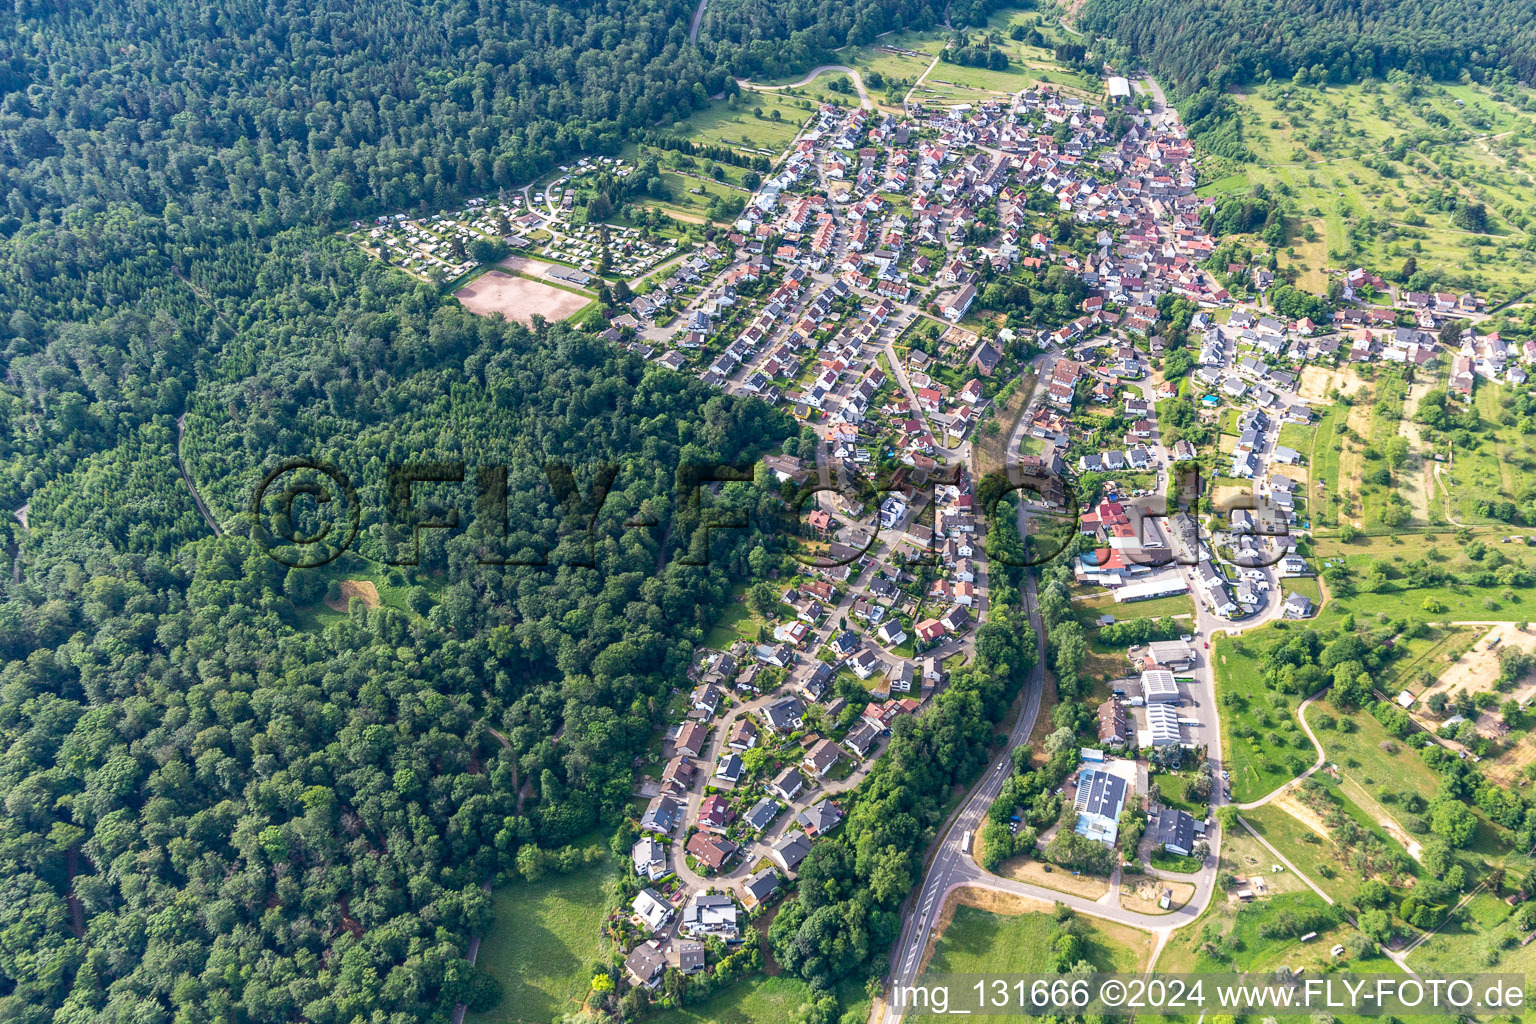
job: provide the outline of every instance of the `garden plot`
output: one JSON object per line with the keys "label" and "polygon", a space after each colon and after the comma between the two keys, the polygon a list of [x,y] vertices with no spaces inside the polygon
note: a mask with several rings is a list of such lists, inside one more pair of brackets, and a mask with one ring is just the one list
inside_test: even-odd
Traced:
{"label": "garden plot", "polygon": [[[1519,630],[1514,623],[1500,623],[1493,626],[1439,678],[1436,684],[1419,695],[1419,703],[1438,691],[1453,700],[1462,690],[1471,695],[1492,689],[1500,673],[1498,652],[1509,646],[1527,652],[1536,651],[1536,632]],[[1526,679],[1523,686],[1518,686],[1510,695],[1522,701],[1536,695],[1536,680]]]}

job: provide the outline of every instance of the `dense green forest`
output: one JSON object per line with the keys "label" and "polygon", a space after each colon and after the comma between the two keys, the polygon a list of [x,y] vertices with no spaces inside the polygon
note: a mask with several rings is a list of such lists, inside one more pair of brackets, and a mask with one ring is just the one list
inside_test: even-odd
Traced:
{"label": "dense green forest", "polygon": [[1082,29],[1116,39],[1184,93],[1209,85],[1221,88],[1267,77],[1287,78],[1305,69],[1321,80],[1339,83],[1384,77],[1392,68],[1440,79],[1453,79],[1465,70],[1480,78],[1501,72],[1520,81],[1536,76],[1536,10],[1517,0],[1271,0],[1088,0],[1079,15]]}
{"label": "dense green forest", "polygon": [[1142,65],[1159,77],[1175,98],[1189,133],[1211,152],[1234,159],[1252,159],[1229,88],[1274,78],[1338,83],[1387,78],[1391,72],[1451,81],[1463,77],[1505,86],[1536,78],[1536,11],[1516,0],[1270,0],[1258,4],[1243,0],[1087,0],[1079,15],[1079,27],[1103,40],[1105,59],[1124,65]]}
{"label": "dense green forest", "polygon": [[[770,523],[776,498],[748,483],[728,485],[711,511],[677,497],[677,465],[746,458],[791,432],[783,415],[654,368],[563,325],[530,330],[476,316],[317,234],[287,233],[264,255],[269,272],[244,299],[241,330],[193,398],[184,449],[229,530],[213,538],[178,479],[174,420],[163,412],[41,491],[22,542],[23,580],[6,588],[0,631],[6,905],[0,960],[7,1020],[140,1020],[148,1006],[178,1020],[350,1020],[378,1011],[420,1021],[476,994],[463,943],[488,920],[480,883],[516,871],[532,847],[558,850],[626,808],[633,756],[644,748],[697,641],[766,537],[717,532],[709,567],[682,564],[705,516],[749,512]],[[353,603],[349,615],[319,631],[304,628],[328,581],[382,570],[349,554],[325,571],[286,570],[250,541],[236,508],[262,468],[284,453],[330,457],[354,471],[365,500],[366,542],[383,531],[382,463],[400,457],[510,466],[508,522],[551,551],[549,568],[481,566],[485,528],[425,533],[419,567],[382,571],[407,597],[404,608]],[[595,568],[583,568],[585,538],[534,471],[555,458],[584,470],[608,460],[624,466],[593,529]]]}
{"label": "dense green forest", "polygon": [[[496,986],[463,960],[468,936],[490,923],[482,884],[573,862],[627,809],[633,759],[649,742],[694,646],[725,604],[730,581],[762,574],[777,559],[779,498],[754,482],[730,483],[704,502],[677,484],[679,466],[749,461],[794,434],[786,417],[649,366],[565,325],[520,326],[473,317],[435,290],[367,259],[329,234],[355,217],[514,186],[578,152],[603,152],[690,114],[739,75],[796,72],[853,37],[939,21],[943,4],[910,0],[714,4],[696,47],[687,41],[694,0],[161,4],[58,5],[22,2],[0,14],[0,600],[0,860],[0,1018],[20,1021],[445,1022],[455,1001],[487,1006]],[[324,570],[287,570],[254,542],[244,508],[261,473],[291,455],[331,460],[356,482],[362,510],[358,545]],[[456,461],[468,465],[464,483],[421,485],[417,506],[460,515],[461,530],[422,530],[418,565],[388,566],[411,549],[409,528],[390,520],[389,464]],[[506,467],[505,526],[484,517],[477,490],[484,467]],[[618,471],[596,520],[588,499],[605,463]],[[341,581],[376,583],[382,602],[338,599]],[[704,565],[705,520],[748,519],[752,529],[716,531]],[[546,467],[571,466],[573,498]],[[493,565],[547,556],[547,567]],[[182,475],[208,504],[210,526]]]}

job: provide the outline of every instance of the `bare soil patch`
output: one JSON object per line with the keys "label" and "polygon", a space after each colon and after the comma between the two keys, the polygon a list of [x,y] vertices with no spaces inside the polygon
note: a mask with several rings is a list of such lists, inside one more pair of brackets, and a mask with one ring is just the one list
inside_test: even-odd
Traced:
{"label": "bare soil patch", "polygon": [[1278,808],[1284,811],[1310,830],[1322,838],[1331,840],[1330,830],[1321,817],[1305,805],[1292,792],[1288,791],[1270,801]]}
{"label": "bare soil patch", "polygon": [[1365,381],[1356,374],[1352,368],[1335,369],[1319,366],[1306,366],[1302,370],[1297,393],[1301,398],[1316,402],[1329,401],[1330,392],[1335,388],[1343,395],[1348,396],[1360,391],[1365,385]]}
{"label": "bare soil patch", "polygon": [[[1425,700],[1434,693],[1444,693],[1452,702],[1462,692],[1472,695],[1492,689],[1500,673],[1498,652],[1509,646],[1530,653],[1536,649],[1536,632],[1522,632],[1512,623],[1501,623],[1492,626],[1442,674],[1437,682],[1420,694],[1414,706],[1414,719],[1430,730],[1438,728],[1440,720],[1430,715]],[[1491,782],[1506,786],[1517,785],[1526,767],[1536,761],[1536,741],[1525,735],[1496,757],[1486,758],[1482,769]],[[1474,719],[1481,735],[1497,740],[1506,736],[1500,715],[1485,711]],[[1527,676],[1500,700],[1512,698],[1523,703],[1536,696],[1536,677]]]}
{"label": "bare soil patch", "polygon": [[533,315],[539,315],[551,322],[565,319],[586,306],[590,300],[583,296],[525,278],[491,270],[457,291],[457,298],[471,311],[479,315],[502,314],[509,320],[531,325]]}
{"label": "bare soil patch", "polygon": [[1493,760],[1485,760],[1482,766],[1483,771],[1490,781],[1500,786],[1513,787],[1520,784],[1526,768],[1536,762],[1536,744],[1525,738]]}
{"label": "bare soil patch", "polygon": [[1429,502],[1433,486],[1430,465],[1423,457],[1426,450],[1420,426],[1414,420],[1422,397],[1437,383],[1431,380],[1418,380],[1411,385],[1405,398],[1403,415],[1398,424],[1398,433],[1409,442],[1411,464],[1400,475],[1400,489],[1411,507],[1414,522],[1427,522],[1429,518]]}
{"label": "bare soil patch", "polygon": [[1073,875],[1070,871],[1054,866],[1047,872],[1045,863],[1027,858],[1010,858],[1000,865],[998,873],[1006,877],[1092,900],[1097,900],[1110,891],[1107,879],[1086,875]]}
{"label": "bare soil patch", "polygon": [[[1352,439],[1346,439],[1340,455],[1339,486],[1340,493],[1352,496],[1359,495],[1363,468],[1363,445]],[[1369,437],[1372,412],[1371,406],[1365,401],[1360,401],[1350,408],[1346,423],[1356,438]],[[1355,527],[1364,526],[1360,515],[1351,515]],[[1358,499],[1352,497],[1349,503],[1359,509]]]}
{"label": "bare soil patch", "polygon": [[[1527,652],[1536,650],[1536,632],[1521,632],[1512,622],[1493,626],[1467,651],[1441,675],[1435,685],[1426,689],[1420,696],[1420,701],[1437,692],[1443,692],[1452,700],[1463,690],[1471,695],[1492,689],[1499,675],[1498,652],[1508,646]],[[1510,695],[1522,701],[1536,693],[1536,687],[1531,680],[1525,680]]]}
{"label": "bare soil patch", "polygon": [[[1196,893],[1196,886],[1192,883],[1156,878],[1145,878],[1133,882],[1123,879],[1119,902],[1123,908],[1136,913],[1153,914],[1168,914],[1188,903]],[[1172,895],[1169,907],[1165,909],[1158,905],[1163,890],[1171,890]]]}
{"label": "bare soil patch", "polygon": [[366,607],[370,610],[376,609],[381,604],[376,586],[373,582],[365,580],[344,580],[339,583],[339,596],[333,599],[328,597],[324,603],[332,610],[345,613],[349,610],[351,597],[358,597],[362,599]]}

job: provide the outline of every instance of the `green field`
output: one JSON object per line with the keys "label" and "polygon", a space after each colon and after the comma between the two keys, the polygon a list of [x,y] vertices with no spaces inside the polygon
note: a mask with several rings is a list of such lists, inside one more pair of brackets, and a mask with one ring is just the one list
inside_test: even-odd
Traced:
{"label": "green field", "polygon": [[1331,403],[1323,409],[1311,435],[1311,443],[1297,450],[1307,453],[1308,475],[1313,496],[1318,494],[1317,485],[1320,481],[1324,486],[1323,497],[1313,504],[1314,515],[1319,524],[1338,525],[1333,496],[1338,492],[1341,450],[1346,441],[1339,433],[1348,416],[1349,408]]}
{"label": "green field", "polygon": [[[1046,970],[1053,957],[1051,940],[1058,927],[1052,916],[1044,913],[1003,915],[961,904],[941,936],[927,970],[934,973],[1036,974]],[[1087,957],[1102,971],[1133,971],[1139,969],[1150,953],[1149,936],[1137,929],[1090,919],[1078,914],[1072,924],[1087,946]],[[943,1018],[911,1016],[912,1024],[933,1024]]]}
{"label": "green field", "polygon": [[[1314,87],[1274,81],[1239,95],[1244,139],[1258,160],[1246,164],[1208,156],[1202,164],[1203,194],[1235,192],[1260,184],[1287,198],[1287,238],[1280,262],[1302,271],[1301,285],[1320,292],[1326,285],[1324,270],[1364,265],[1394,275],[1409,255],[1416,256],[1420,269],[1439,273],[1445,286],[1473,289],[1495,301],[1529,292],[1536,284],[1536,256],[1523,245],[1523,230],[1508,218],[1536,202],[1536,118],[1484,86],[1413,82]],[[1475,234],[1451,224],[1451,206],[1441,198],[1482,201],[1488,212],[1489,234]]]}
{"label": "green field", "polygon": [[[1258,799],[1293,778],[1315,760],[1315,750],[1299,727],[1294,712],[1299,700],[1267,689],[1259,668],[1262,651],[1286,635],[1271,629],[1239,640],[1217,635],[1211,651],[1219,700],[1223,701],[1221,721],[1224,764],[1231,773],[1231,788],[1234,801],[1246,802]],[[1237,704],[1227,704],[1226,695],[1236,694]]]}
{"label": "green field", "polygon": [[1168,807],[1183,810],[1199,818],[1205,817],[1209,810],[1208,801],[1202,800],[1189,792],[1194,779],[1187,773],[1157,773],[1149,780],[1158,786],[1161,796],[1161,802]]}
{"label": "green field", "polygon": [[1095,589],[1095,596],[1073,602],[1074,616],[1087,628],[1096,629],[1100,615],[1112,615],[1117,622],[1139,619],[1178,616],[1193,616],[1193,599],[1187,594],[1141,601],[1117,603],[1110,594],[1105,594]]}
{"label": "green field", "polygon": [[1415,971],[1433,973],[1480,970],[1529,974],[1536,971],[1536,943],[1522,947],[1517,943],[1526,936],[1512,921],[1512,909],[1501,899],[1485,891],[1475,896],[1448,920],[1437,933],[1409,955],[1408,963]]}
{"label": "green field", "polygon": [[[1391,736],[1375,718],[1367,714],[1340,711],[1327,701],[1321,701],[1307,708],[1308,719],[1329,760],[1337,765],[1342,773],[1368,789],[1376,799],[1395,804],[1398,797],[1413,793],[1431,796],[1439,789],[1439,777],[1424,761],[1420,753]],[[1324,722],[1330,717],[1342,720],[1347,714],[1353,731],[1324,727]],[[1404,816],[1400,810],[1393,816]]]}
{"label": "green field", "polygon": [[729,601],[715,624],[704,637],[703,646],[723,651],[738,639],[756,644],[760,629],[765,623],[751,612],[743,599],[746,589],[745,583],[732,586]]}
{"label": "green field", "polygon": [[778,157],[814,111],[815,105],[808,97],[744,90],[738,97],[712,102],[708,108],[694,113],[687,120],[674,123],[671,128],[675,133],[700,141],[724,144],[752,153]]}
{"label": "green field", "polygon": [[[400,570],[359,557],[346,569],[337,568],[340,561],[313,571],[322,574],[328,585],[333,582],[339,586],[342,581],[365,581],[374,583],[380,605],[414,616],[406,602],[410,584],[400,585]],[[350,611],[338,611],[322,601],[311,605],[296,607],[300,628],[318,630],[346,620]],[[424,589],[431,593],[441,589],[441,583],[424,584]]]}
{"label": "green field", "polygon": [[[991,14],[985,27],[972,26],[965,35],[972,44],[995,32],[993,44],[1008,57],[1008,67],[996,70],[940,61],[911,95],[913,103],[940,104],[977,103],[1046,83],[1089,98],[1103,97],[1103,81],[1059,65],[1050,49],[1008,38],[1008,29],[1015,23],[1039,27],[1048,45],[1054,45],[1064,33],[1056,25],[1041,24],[1042,16],[1034,12],[1005,9]],[[838,51],[839,62],[858,69],[864,75],[871,98],[879,105],[898,110],[904,98],[953,35],[944,29],[923,32],[903,31],[883,35],[875,43]],[[886,52],[882,47],[929,55],[925,57]]]}
{"label": "green field", "polygon": [[705,215],[713,199],[730,200],[743,200],[749,197],[747,193],[712,180],[707,180],[669,170],[662,170],[661,177],[669,193],[668,198],[654,201],[654,205],[675,209],[697,216]]}
{"label": "green field", "polygon": [[1457,523],[1479,524],[1496,522],[1476,509],[1479,501],[1517,501],[1536,480],[1536,442],[1516,424],[1500,421],[1510,398],[1508,387],[1479,379],[1473,399],[1484,429],[1470,436],[1470,444],[1457,444],[1451,448],[1452,459],[1445,469],[1450,485],[1449,501],[1451,515]]}
{"label": "green field", "polygon": [[495,923],[480,945],[477,966],[495,976],[503,988],[503,1000],[495,1010],[465,1017],[472,1024],[542,1024],[578,1007],[589,991],[594,963],[604,956],[600,944],[608,885],[615,869],[609,858],[598,864],[530,884],[513,884],[495,892]]}
{"label": "green field", "polygon": [[733,984],[706,1001],[695,1006],[665,1011],[645,1018],[647,1024],[773,1024],[800,1019],[813,1000],[811,987],[806,982],[787,976],[749,978]]}
{"label": "green field", "polygon": [[[1393,533],[1358,537],[1346,543],[1326,534],[1314,540],[1312,562],[1326,574],[1329,564],[1342,562],[1347,569],[1353,594],[1332,586],[1328,614],[1350,613],[1375,619],[1402,618],[1409,621],[1445,623],[1466,620],[1517,621],[1536,618],[1536,605],[1521,587],[1497,583],[1498,572],[1505,567],[1536,567],[1536,548],[1521,542],[1530,531],[1524,528],[1480,526],[1463,530],[1440,528],[1406,529]],[[1473,572],[1493,572],[1494,583],[1482,587],[1465,582]],[[1445,583],[1414,575],[1423,568],[1447,574]]]}
{"label": "green field", "polygon": [[1321,837],[1284,810],[1271,803],[1241,813],[1242,817],[1262,836],[1333,899],[1342,901],[1353,898],[1363,880],[1348,867],[1343,851],[1334,843]]}

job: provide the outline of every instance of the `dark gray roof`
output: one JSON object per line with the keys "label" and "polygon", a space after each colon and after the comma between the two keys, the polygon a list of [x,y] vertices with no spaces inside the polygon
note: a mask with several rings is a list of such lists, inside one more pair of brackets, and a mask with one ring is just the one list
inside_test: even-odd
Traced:
{"label": "dark gray roof", "polygon": [[1081,775],[1074,805],[1079,811],[1111,818],[1117,818],[1123,805],[1126,793],[1126,784],[1120,777],[1094,769],[1087,769]]}
{"label": "dark gray roof", "polygon": [[1173,848],[1186,851],[1192,849],[1194,841],[1194,821],[1191,815],[1184,811],[1165,807],[1158,816],[1154,833],[1155,842],[1160,846]]}

